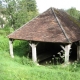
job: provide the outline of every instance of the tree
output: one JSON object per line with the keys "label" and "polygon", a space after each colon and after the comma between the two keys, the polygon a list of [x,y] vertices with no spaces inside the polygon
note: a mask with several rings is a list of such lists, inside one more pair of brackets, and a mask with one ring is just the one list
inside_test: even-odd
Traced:
{"label": "tree", "polygon": [[4,21],[0,16],[0,24],[1,28],[5,27],[3,25],[6,23]]}
{"label": "tree", "polygon": [[4,15],[3,15],[5,10],[2,4],[2,1],[0,0],[0,28],[3,28],[5,23],[4,19]]}
{"label": "tree", "polygon": [[5,0],[5,1],[7,5],[6,9],[6,13],[8,21],[8,25],[14,28],[15,29],[21,26],[26,23],[26,22],[30,20],[38,14],[37,7],[36,9],[36,4],[35,0]]}
{"label": "tree", "polygon": [[80,11],[76,10],[76,8],[73,8],[73,7],[67,10],[67,11],[70,15],[78,20],[80,20]]}

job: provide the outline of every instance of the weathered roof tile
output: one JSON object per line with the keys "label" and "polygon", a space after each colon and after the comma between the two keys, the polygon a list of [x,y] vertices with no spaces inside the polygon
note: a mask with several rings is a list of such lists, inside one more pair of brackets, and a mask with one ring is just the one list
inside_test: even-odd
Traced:
{"label": "weathered roof tile", "polygon": [[79,38],[80,32],[80,26],[77,24],[80,24],[80,23],[73,18],[64,11],[62,10],[51,8],[49,8],[49,9],[35,18],[26,24],[22,27],[15,31],[9,35],[8,34],[8,38],[14,39],[27,40],[35,41],[50,42],[60,42],[69,43],[64,34],[57,20],[56,19],[55,15],[53,14],[52,9],[54,9],[54,13],[55,13],[60,22],[60,23],[65,31],[65,33],[68,37],[68,39],[72,42],[74,42],[80,40],[80,36]]}

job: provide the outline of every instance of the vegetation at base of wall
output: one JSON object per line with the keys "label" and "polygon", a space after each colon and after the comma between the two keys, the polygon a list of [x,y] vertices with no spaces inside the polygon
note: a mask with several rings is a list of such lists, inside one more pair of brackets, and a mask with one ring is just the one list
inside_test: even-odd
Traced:
{"label": "vegetation at base of wall", "polygon": [[[26,41],[21,41],[15,40],[14,43],[14,52],[15,58],[13,59],[10,57],[9,52],[9,48],[8,41],[9,41],[7,37],[6,37],[7,35],[5,33],[7,29],[3,30],[5,29],[0,29],[0,33],[1,31],[0,36],[0,80],[79,80],[80,78],[80,63],[78,62],[71,63],[70,65],[58,64],[60,65],[43,65],[45,66],[41,65],[37,66],[37,65],[33,63],[31,59],[29,59],[27,54],[25,53],[28,53],[28,42]],[[9,28],[8,30],[10,30]]]}

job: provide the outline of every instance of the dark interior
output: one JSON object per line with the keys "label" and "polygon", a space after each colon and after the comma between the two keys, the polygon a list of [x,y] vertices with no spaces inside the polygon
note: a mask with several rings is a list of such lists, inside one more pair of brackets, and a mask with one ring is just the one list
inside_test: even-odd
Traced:
{"label": "dark interior", "polygon": [[[38,62],[41,63],[48,61],[49,62],[53,62],[53,58],[54,58],[54,62],[55,62],[57,57],[59,60],[59,61],[63,62],[63,60],[61,60],[61,57],[63,54],[64,53],[60,51],[63,51],[61,47],[59,46],[64,44],[59,43],[47,43],[49,42],[45,43],[47,42],[44,43],[42,42],[38,44],[37,49]],[[58,52],[61,52],[59,55]],[[57,59],[57,61],[58,61],[58,60]]]}
{"label": "dark interior", "polygon": [[[37,57],[38,63],[42,64],[43,63],[47,63],[45,62],[50,63],[58,64],[56,63],[58,62],[59,63],[63,63],[64,61],[64,53],[65,53],[63,49],[62,50],[61,45],[64,46],[65,46],[65,44],[59,43],[54,43],[44,42],[40,42],[37,46]],[[77,60],[77,47],[76,43],[73,43],[71,47],[69,60],[72,61],[73,61]]]}
{"label": "dark interior", "polygon": [[73,43],[72,44],[70,52],[70,58],[69,56],[70,61],[73,61],[77,60],[77,43],[75,42]]}

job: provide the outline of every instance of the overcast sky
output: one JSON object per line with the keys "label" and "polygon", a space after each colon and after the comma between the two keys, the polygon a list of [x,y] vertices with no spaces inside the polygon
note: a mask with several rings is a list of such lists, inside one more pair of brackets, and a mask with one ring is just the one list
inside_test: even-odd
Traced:
{"label": "overcast sky", "polygon": [[80,0],[36,0],[38,9],[40,13],[44,12],[46,10],[51,7],[54,7],[60,9],[68,9],[72,7],[74,7],[78,10],[80,11]]}

